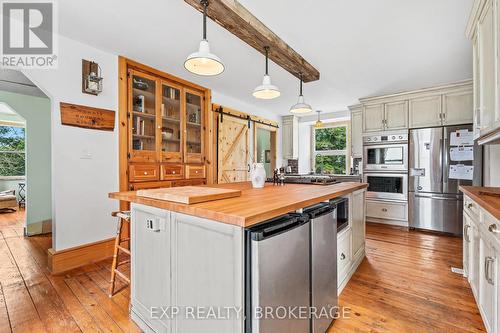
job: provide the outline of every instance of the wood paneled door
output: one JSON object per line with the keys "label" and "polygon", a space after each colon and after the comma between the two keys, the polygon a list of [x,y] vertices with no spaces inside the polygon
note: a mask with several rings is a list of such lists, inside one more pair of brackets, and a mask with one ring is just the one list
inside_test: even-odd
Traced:
{"label": "wood paneled door", "polygon": [[249,134],[248,121],[230,116],[219,117],[218,124],[218,183],[228,183],[246,181],[249,179]]}

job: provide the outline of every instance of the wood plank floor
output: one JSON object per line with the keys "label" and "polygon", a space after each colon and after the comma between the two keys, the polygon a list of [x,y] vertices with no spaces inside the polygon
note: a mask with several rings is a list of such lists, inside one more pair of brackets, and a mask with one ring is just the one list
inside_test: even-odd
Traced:
{"label": "wood plank floor", "polygon": [[466,280],[461,276],[451,272],[451,267],[462,267],[462,242],[460,238],[450,237],[414,231],[409,232],[400,228],[368,223],[366,231],[366,256],[339,298],[339,305],[350,309],[350,317],[337,319],[328,333],[346,332],[486,332],[471,290]]}
{"label": "wood plank floor", "polygon": [[[450,272],[450,266],[461,267],[461,239],[408,231],[395,228],[368,224],[367,229],[367,255],[340,297],[340,305],[350,308],[350,318],[343,318],[336,321],[329,333],[338,332],[484,332],[484,328],[470,289],[463,278]],[[22,236],[24,213],[0,214],[0,332],[139,332],[138,327],[128,318],[129,288],[125,289],[110,299],[107,295],[110,260],[86,266],[58,276],[51,276],[46,268],[46,251],[51,245],[51,235],[37,236],[26,238]]]}

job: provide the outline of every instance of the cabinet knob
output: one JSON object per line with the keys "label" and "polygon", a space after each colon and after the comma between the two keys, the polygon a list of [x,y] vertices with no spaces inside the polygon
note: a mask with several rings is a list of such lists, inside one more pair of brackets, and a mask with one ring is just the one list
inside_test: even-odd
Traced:
{"label": "cabinet knob", "polygon": [[196,169],[195,173],[198,174],[198,171]]}
{"label": "cabinet knob", "polygon": [[383,213],[384,212],[387,212],[387,209],[386,208],[382,208]]}
{"label": "cabinet knob", "polygon": [[467,203],[467,208],[469,208],[469,209],[473,207],[473,203],[469,203],[468,205]]}
{"label": "cabinet knob", "polygon": [[148,175],[148,171],[147,173],[145,170],[144,175]]}
{"label": "cabinet knob", "polygon": [[491,224],[488,228],[489,231],[493,233],[500,233],[500,231],[497,226],[496,224]]}
{"label": "cabinet knob", "polygon": [[345,254],[343,253],[341,253],[340,259],[343,260],[346,258]]}
{"label": "cabinet knob", "polygon": [[177,172],[173,171],[172,170],[172,174],[175,174]]}

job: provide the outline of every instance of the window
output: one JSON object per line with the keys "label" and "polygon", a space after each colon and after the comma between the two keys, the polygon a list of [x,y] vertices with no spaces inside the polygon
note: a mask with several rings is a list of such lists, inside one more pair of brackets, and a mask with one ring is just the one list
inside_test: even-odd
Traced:
{"label": "window", "polygon": [[348,150],[348,144],[347,140],[348,136],[348,123],[338,123],[338,124],[326,126],[322,128],[313,128],[313,136],[314,140],[313,145],[313,157],[314,169],[316,173],[333,174],[347,174],[350,160]]}
{"label": "window", "polygon": [[19,176],[25,176],[25,129],[20,127],[8,126],[0,126],[0,177]]}

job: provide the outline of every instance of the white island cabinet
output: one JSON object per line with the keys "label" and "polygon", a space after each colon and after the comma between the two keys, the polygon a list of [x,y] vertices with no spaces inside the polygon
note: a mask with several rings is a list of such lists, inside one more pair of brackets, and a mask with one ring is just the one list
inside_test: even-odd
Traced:
{"label": "white island cabinet", "polygon": [[[244,306],[243,250],[244,246],[243,228],[187,215],[138,204],[132,204],[132,277],[131,316],[143,330],[154,332],[243,332],[243,313],[239,312]],[[227,309],[227,313],[216,313],[221,317],[227,315],[228,319],[210,319],[210,310]],[[180,311],[175,316],[174,311]]]}

